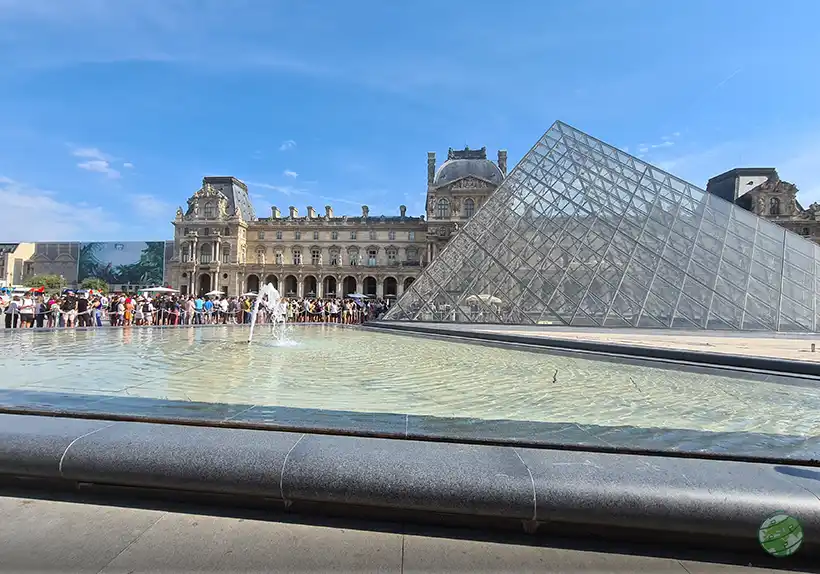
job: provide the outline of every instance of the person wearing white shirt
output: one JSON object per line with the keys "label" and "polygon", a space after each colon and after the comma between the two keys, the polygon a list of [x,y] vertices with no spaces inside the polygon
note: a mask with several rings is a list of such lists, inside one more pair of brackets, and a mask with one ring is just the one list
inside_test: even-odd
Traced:
{"label": "person wearing white shirt", "polygon": [[35,312],[35,300],[27,294],[23,298],[20,306],[21,328],[33,328]]}

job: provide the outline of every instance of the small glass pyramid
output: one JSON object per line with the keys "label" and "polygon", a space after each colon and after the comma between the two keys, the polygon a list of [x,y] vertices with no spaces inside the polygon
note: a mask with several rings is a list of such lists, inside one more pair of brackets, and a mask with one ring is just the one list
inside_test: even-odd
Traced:
{"label": "small glass pyramid", "polygon": [[820,321],[820,246],[558,121],[525,156],[495,192],[454,237],[384,317],[388,320],[691,329],[722,329],[817,332]]}

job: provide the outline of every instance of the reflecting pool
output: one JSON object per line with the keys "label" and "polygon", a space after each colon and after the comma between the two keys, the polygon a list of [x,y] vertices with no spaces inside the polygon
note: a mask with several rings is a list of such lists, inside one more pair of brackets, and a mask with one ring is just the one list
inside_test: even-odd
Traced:
{"label": "reflecting pool", "polygon": [[42,397],[64,397],[65,409],[122,412],[126,405],[139,403],[142,414],[150,414],[151,406],[171,401],[233,405],[229,419],[243,421],[242,413],[267,412],[274,423],[285,413],[303,412],[301,427],[310,427],[311,417],[327,412],[370,414],[376,431],[380,421],[400,426],[395,416],[401,414],[405,432],[526,441],[557,442],[800,458],[817,455],[820,430],[820,389],[809,379],[744,375],[735,377],[731,372],[652,366],[643,363],[442,340],[332,326],[308,325],[292,330],[293,345],[277,345],[262,325],[249,346],[247,328],[233,326],[4,332],[0,338],[0,404],[42,403]]}

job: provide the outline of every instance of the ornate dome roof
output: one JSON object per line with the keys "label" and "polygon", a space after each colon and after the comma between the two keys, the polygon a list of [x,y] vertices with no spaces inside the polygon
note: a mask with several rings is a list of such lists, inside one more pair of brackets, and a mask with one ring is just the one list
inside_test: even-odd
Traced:
{"label": "ornate dome roof", "polygon": [[474,176],[480,178],[496,185],[500,184],[504,177],[502,172],[496,164],[486,158],[486,146],[476,151],[466,146],[464,150],[455,150],[451,148],[448,152],[448,159],[437,170],[434,179],[433,185],[439,187],[468,176]]}
{"label": "ornate dome roof", "polygon": [[503,179],[503,174],[496,164],[490,160],[486,159],[451,159],[444,162],[437,171],[434,180],[434,184],[436,187],[448,184],[452,182],[467,176],[474,176],[495,184],[499,185]]}

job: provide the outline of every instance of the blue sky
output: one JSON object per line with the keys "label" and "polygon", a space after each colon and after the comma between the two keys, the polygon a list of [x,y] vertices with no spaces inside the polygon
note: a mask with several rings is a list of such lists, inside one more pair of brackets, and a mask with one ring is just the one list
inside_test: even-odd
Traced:
{"label": "blue sky", "polygon": [[252,0],[0,0],[0,240],[117,240],[171,238],[173,213],[198,187],[204,175],[235,175],[249,184],[258,215],[267,215],[271,207],[334,205],[335,213],[358,213],[364,203],[372,213],[396,213],[403,202],[411,215],[423,213],[427,150],[444,157],[448,147],[507,148],[513,166],[554,120],[560,119],[702,186],[709,177],[737,166],[773,166],[799,187],[803,205],[820,200],[820,78],[818,67],[820,3],[813,0],[575,0],[571,2],[516,0],[506,3],[475,0],[392,2],[361,0],[352,2]]}

